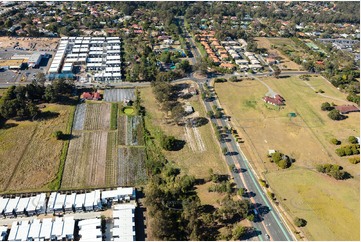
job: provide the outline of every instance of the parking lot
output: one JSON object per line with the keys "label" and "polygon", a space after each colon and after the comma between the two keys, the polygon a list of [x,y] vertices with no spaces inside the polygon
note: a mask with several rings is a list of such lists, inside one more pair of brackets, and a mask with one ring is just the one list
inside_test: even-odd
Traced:
{"label": "parking lot", "polygon": [[[43,58],[43,59],[40,64],[39,68],[24,68],[20,70],[8,70],[4,68],[0,70],[0,84],[10,84],[12,83],[17,84],[21,82],[30,82],[33,80],[37,73],[41,72],[45,74],[47,74],[46,73],[51,61],[51,58]],[[12,48],[8,48],[6,49],[1,49],[0,52],[0,60],[10,60],[12,56],[16,54],[21,55],[25,55],[34,53],[32,51],[16,50]],[[51,57],[54,56],[55,52],[46,52],[46,53],[51,55]]]}

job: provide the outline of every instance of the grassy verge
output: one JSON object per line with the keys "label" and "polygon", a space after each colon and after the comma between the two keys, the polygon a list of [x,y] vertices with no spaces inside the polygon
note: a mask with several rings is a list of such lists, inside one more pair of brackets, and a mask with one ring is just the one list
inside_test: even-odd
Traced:
{"label": "grassy verge", "polygon": [[[66,159],[68,151],[70,141],[69,139],[64,141],[63,146],[61,153],[60,159],[60,163],[58,171],[54,180],[50,182],[48,186],[50,190],[59,190],[61,183],[62,178]],[[66,134],[71,134],[72,132],[72,128],[76,106],[72,106],[71,108],[69,117],[68,122],[66,128]]]}
{"label": "grassy verge", "polygon": [[199,44],[201,43],[195,41],[195,43],[200,52],[202,56],[202,57],[206,57],[207,55],[206,51],[202,45],[203,44]]}
{"label": "grassy verge", "polygon": [[113,130],[117,129],[117,118],[118,108],[118,104],[116,103],[112,103],[111,106],[111,118],[110,129]]}

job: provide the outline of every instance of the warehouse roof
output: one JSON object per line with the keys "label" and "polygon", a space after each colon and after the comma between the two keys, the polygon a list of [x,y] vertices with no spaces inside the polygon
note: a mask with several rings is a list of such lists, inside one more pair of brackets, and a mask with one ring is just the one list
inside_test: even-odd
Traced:
{"label": "warehouse roof", "polygon": [[10,232],[8,237],[8,241],[13,241],[17,238],[16,237],[18,230],[18,222],[16,221],[15,220],[12,224]]}
{"label": "warehouse roof", "polygon": [[62,209],[65,201],[66,195],[67,194],[58,194],[55,201],[54,206],[54,210],[58,210]]}
{"label": "warehouse roof", "polygon": [[50,238],[52,227],[53,221],[52,223],[52,218],[44,218],[42,222],[41,231],[39,237],[42,238],[46,239],[50,239]]}
{"label": "warehouse roof", "polygon": [[25,241],[27,240],[30,227],[29,221],[22,221],[20,227],[19,225],[18,231],[16,236],[16,240],[21,241]]}
{"label": "warehouse roof", "polygon": [[85,199],[85,194],[77,194],[76,196],[75,203],[75,207],[77,208],[81,208],[83,206]]}
{"label": "warehouse roof", "polygon": [[17,206],[20,199],[20,197],[14,197],[16,198],[11,198],[8,203],[4,211],[4,213],[9,213],[13,212],[14,208],[15,210]]}
{"label": "warehouse roof", "polygon": [[6,207],[8,203],[9,199],[10,198],[6,198],[0,197],[0,212],[1,214]]}
{"label": "warehouse roof", "polygon": [[65,204],[64,205],[65,209],[67,209],[72,208],[72,207],[75,203],[76,193],[72,193],[72,194],[66,196]]}
{"label": "warehouse roof", "polygon": [[19,202],[17,206],[17,212],[23,212],[28,206],[30,199],[30,197],[26,197],[28,198],[20,198]]}
{"label": "warehouse roof", "polygon": [[30,230],[29,231],[28,238],[31,239],[36,240],[34,239],[39,238],[39,236],[41,228],[42,222],[41,224],[39,219],[34,219],[32,223],[31,224]]}
{"label": "warehouse roof", "polygon": [[74,217],[65,217],[64,219],[64,223],[62,236],[63,238],[67,236],[72,236],[74,232],[75,222]]}

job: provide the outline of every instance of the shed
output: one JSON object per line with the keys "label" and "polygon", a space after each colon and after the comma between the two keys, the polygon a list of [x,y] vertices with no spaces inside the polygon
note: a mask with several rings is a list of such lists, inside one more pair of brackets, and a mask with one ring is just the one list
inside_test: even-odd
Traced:
{"label": "shed", "polygon": [[32,215],[36,214],[36,207],[38,203],[40,198],[40,194],[38,194],[38,195],[30,197],[30,198],[26,211],[28,216],[32,216]]}
{"label": "shed", "polygon": [[190,105],[185,105],[184,107],[184,111],[188,114],[190,114],[194,112],[194,110],[192,106]]}
{"label": "shed", "polygon": [[39,199],[36,209],[37,214],[41,214],[45,213],[46,207],[46,195],[45,193],[41,193],[39,197]]}

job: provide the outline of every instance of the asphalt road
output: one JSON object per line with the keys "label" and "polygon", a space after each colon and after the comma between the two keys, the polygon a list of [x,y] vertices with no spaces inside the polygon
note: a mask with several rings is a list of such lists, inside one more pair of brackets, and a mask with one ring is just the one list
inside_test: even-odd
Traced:
{"label": "asphalt road", "polygon": [[[238,171],[236,173],[232,171],[232,172],[237,188],[246,188],[249,199],[257,212],[253,225],[256,230],[254,234],[260,240],[287,241],[296,240],[293,235],[287,228],[285,223],[281,219],[271,202],[258,182],[257,176],[241,150],[237,142],[231,134],[223,134],[228,137],[223,137],[224,142],[219,143],[222,149],[226,147],[228,151],[227,155],[225,157],[228,165],[235,165]],[[212,110],[212,106],[215,105],[219,108],[221,108],[219,102],[215,97],[210,101],[203,101],[207,112]],[[216,124],[217,126],[226,127],[231,127],[225,119],[211,119],[211,122]],[[200,90],[203,90],[204,79],[200,80],[196,80],[199,85]],[[197,55],[194,56],[199,56],[198,48],[193,48],[193,52]],[[234,74],[230,74],[229,76],[234,76]]]}

